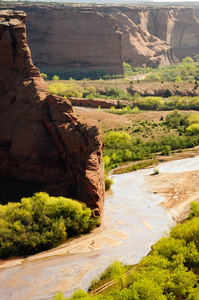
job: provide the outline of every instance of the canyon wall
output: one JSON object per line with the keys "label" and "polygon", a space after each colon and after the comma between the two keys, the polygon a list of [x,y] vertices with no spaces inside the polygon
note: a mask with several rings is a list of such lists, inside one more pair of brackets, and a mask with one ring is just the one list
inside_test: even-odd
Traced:
{"label": "canyon wall", "polygon": [[[118,6],[102,7],[98,9],[101,12],[108,13],[113,15],[118,14],[122,14],[126,16],[126,24],[121,26],[122,31],[125,32],[124,26],[127,27],[133,37],[128,39],[130,41],[135,45],[135,41],[133,41],[135,34],[142,32],[142,37],[143,41],[141,42],[139,37],[137,40],[144,53],[144,50],[153,52],[150,57],[156,57],[160,61],[159,65],[165,65],[169,62],[172,63],[173,58],[173,53],[180,61],[187,56],[194,56],[199,53],[199,22],[194,13],[197,15],[197,8],[187,7],[178,7],[170,6],[172,7],[156,6],[149,6],[151,7],[143,6]],[[129,20],[133,22],[134,26],[134,35],[133,32],[133,27],[130,31],[131,26],[129,26]],[[136,25],[140,29],[135,33]],[[124,48],[127,43],[124,39]],[[128,44],[128,52],[131,50]],[[118,19],[119,24],[120,26],[120,21]],[[124,52],[124,58],[125,56],[125,51]],[[145,42],[145,47],[143,42]]]}
{"label": "canyon wall", "polygon": [[188,55],[193,57],[197,54],[199,54],[199,22],[194,14],[193,8],[181,8],[169,7],[167,8],[153,8],[149,9],[148,18],[148,22],[147,27],[149,32],[154,35],[163,40],[169,45],[173,47],[175,56],[180,60]]}
{"label": "canyon wall", "polygon": [[0,11],[0,178],[8,178],[22,182],[25,190],[26,183],[31,182],[39,182],[44,190],[48,192],[52,195],[58,195],[74,197],[85,203],[92,209],[93,215],[102,217],[104,198],[104,186],[102,152],[103,144],[100,132],[98,127],[87,124],[81,123],[73,114],[71,103],[67,99],[49,94],[47,87],[40,74],[39,70],[33,65],[29,49],[27,45],[25,26],[26,14],[22,12]]}
{"label": "canyon wall", "polygon": [[138,66],[143,67],[147,66],[154,67],[172,64],[176,62],[172,49],[167,43],[150,34],[144,26],[144,16],[147,17],[147,11],[132,9],[123,9],[111,6],[88,8],[90,7],[71,7],[53,8],[41,6],[37,8],[28,6],[24,8],[28,16],[27,28],[29,45],[31,50],[34,63],[39,67],[55,68],[83,68],[87,69],[92,68],[101,68],[113,74],[123,73],[122,66],[123,61],[130,63],[133,66]]}
{"label": "canyon wall", "polygon": [[147,66],[152,67],[164,66],[177,63],[178,61],[175,57],[173,53],[173,48],[164,41],[156,36],[149,33],[147,26],[148,26],[148,16],[149,12],[148,8],[144,7],[116,6],[102,6],[97,8],[100,12],[104,14],[108,14],[112,15],[116,19],[123,34],[123,51],[124,61],[129,63],[130,65],[135,66],[143,67]]}
{"label": "canyon wall", "polygon": [[[148,66],[153,67],[162,66],[177,63],[171,46],[167,45],[165,41],[161,40],[157,37],[150,34],[147,30],[147,24],[148,10],[144,8],[140,8],[117,6],[87,6],[47,5],[23,5],[22,8],[28,14],[27,29],[28,41],[31,51],[34,64],[40,68],[51,70],[71,68],[96,69],[103,69],[112,74],[119,74],[123,73],[122,65],[123,61],[130,63],[133,66],[143,67]],[[18,10],[22,5],[14,5]]]}
{"label": "canyon wall", "polygon": [[40,68],[44,68],[54,70],[58,69],[63,70],[67,68],[79,68],[88,70],[97,69],[102,69],[111,74],[123,74],[122,41],[122,35],[114,19],[109,15],[104,16],[98,12],[86,10],[84,11],[72,11],[57,7],[50,7],[41,6],[37,7],[31,6],[23,7],[28,15],[27,26],[28,43],[30,47],[33,61],[36,66]]}
{"label": "canyon wall", "polygon": [[183,7],[139,6],[108,5],[106,6],[101,5],[97,6],[75,5],[64,4],[60,5],[21,5],[17,4],[13,6],[18,8],[22,7],[28,16],[27,27],[28,40],[32,54],[33,61],[37,67],[45,69],[58,70],[64,70],[68,68],[97,69],[103,69],[112,74],[119,74],[123,73],[122,61],[124,61],[134,66],[144,67],[147,66],[153,67],[169,65],[178,62],[176,57],[180,60],[186,56],[190,56],[194,57],[199,51],[199,22],[195,16],[192,8]]}

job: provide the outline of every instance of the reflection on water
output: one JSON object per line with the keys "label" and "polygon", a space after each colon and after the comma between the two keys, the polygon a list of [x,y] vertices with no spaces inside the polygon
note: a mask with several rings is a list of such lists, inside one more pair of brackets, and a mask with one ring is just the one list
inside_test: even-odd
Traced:
{"label": "reflection on water", "polygon": [[[86,241],[86,248],[82,248],[83,253],[78,251],[76,246],[79,240],[71,242],[72,248],[64,254],[54,255],[53,254],[48,257],[35,259],[39,256],[34,256],[32,261],[25,260],[19,265],[0,270],[0,299],[3,300],[51,299],[55,291],[62,290],[66,296],[71,295],[73,290],[79,288],[87,289],[91,280],[100,274],[110,263],[113,259],[119,259],[126,264],[133,264],[137,262],[150,251],[151,247],[168,229],[169,225],[173,223],[172,217],[168,212],[157,204],[163,200],[159,195],[150,193],[143,187],[144,181],[144,176],[153,172],[152,168],[126,174],[112,176],[114,181],[112,189],[113,193],[106,196],[104,218],[101,232],[91,235],[92,240]],[[182,160],[178,162],[175,161],[163,164],[159,166],[161,173],[170,169],[183,171],[193,167],[199,169],[198,158]],[[100,235],[102,238],[101,247],[95,248]]]}

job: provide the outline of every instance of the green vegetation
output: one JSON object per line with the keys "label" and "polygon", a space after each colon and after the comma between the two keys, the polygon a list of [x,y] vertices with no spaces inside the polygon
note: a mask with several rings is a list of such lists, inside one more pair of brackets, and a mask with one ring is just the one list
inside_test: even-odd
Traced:
{"label": "green vegetation", "polygon": [[144,80],[142,81],[151,82],[157,81],[162,82],[175,82],[188,81],[192,81],[197,80],[199,73],[199,65],[196,60],[196,63],[194,63],[193,59],[189,57],[185,57],[180,64],[176,65],[172,65],[164,67],[159,67],[155,69],[150,70],[150,74],[146,76]]}
{"label": "green vegetation", "polygon": [[108,88],[106,94],[107,98],[110,99],[110,98],[113,99],[131,100],[132,100],[132,96],[127,92],[122,89],[121,89],[116,86],[112,86]]}
{"label": "green vegetation", "polygon": [[59,95],[65,97],[79,97],[79,98],[83,97],[83,88],[75,83],[71,81],[71,83],[63,84],[65,83],[58,82],[54,82],[48,86],[48,88],[51,94],[54,94]]}
{"label": "green vegetation", "polygon": [[157,168],[154,168],[154,175],[158,175],[159,173],[159,168],[155,167]]}
{"label": "green vegetation", "polygon": [[192,63],[195,61],[190,57],[184,57],[186,58],[182,59],[182,63]]}
{"label": "green vegetation", "polygon": [[41,73],[41,75],[45,81],[46,80],[48,79],[47,74]]}
{"label": "green vegetation", "polygon": [[140,121],[135,121],[131,126],[119,128],[115,130],[110,130],[104,134],[103,138],[105,147],[103,152],[104,156],[104,167],[108,170],[115,168],[126,162],[137,161],[143,161],[139,163],[125,166],[118,169],[118,173],[128,172],[149,166],[157,162],[154,158],[156,154],[166,155],[170,155],[171,152],[178,149],[183,149],[195,147],[199,144],[199,114],[182,113],[177,110],[172,111],[174,112],[168,113],[164,121],[163,119],[158,123],[147,121],[142,122]]}
{"label": "green vegetation", "polygon": [[81,80],[87,78],[91,79],[92,80],[97,80],[108,74],[109,73],[102,69],[91,70],[79,69],[70,68],[64,69],[51,69],[40,68],[40,71],[43,73],[47,74],[48,78],[51,79],[52,79],[55,74],[61,79],[64,80],[68,80],[71,78],[75,79],[76,80]]}
{"label": "green vegetation", "polygon": [[139,108],[136,105],[135,107],[131,109],[129,105],[126,106],[122,108],[116,109],[115,107],[111,107],[111,109],[112,110],[108,111],[114,114],[122,115],[127,114],[135,114],[140,112]]}
{"label": "green vegetation", "polygon": [[20,203],[11,203],[11,202],[4,206],[0,204],[0,258],[4,258],[17,256],[34,254],[41,251],[47,250],[60,244],[66,241],[66,237],[71,237],[88,232],[98,225],[98,220],[91,219],[91,210],[84,204],[80,203],[77,201],[62,197],[51,197],[46,193],[40,192],[29,198],[22,198]]}
{"label": "green vegetation", "polygon": [[148,73],[154,70],[150,67],[143,68],[137,67],[133,67],[129,64],[124,62],[123,64],[124,72],[125,77],[127,77],[139,74],[143,74]]}
{"label": "green vegetation", "polygon": [[108,178],[106,174],[105,177],[105,191],[107,191],[112,187],[110,186],[114,183],[112,179]]}
{"label": "green vegetation", "polygon": [[147,159],[149,160],[144,160],[140,162],[136,162],[132,164],[129,166],[127,165],[126,167],[125,165],[114,170],[113,173],[114,174],[121,174],[130,172],[145,168],[146,168],[153,165],[158,163],[158,160],[154,159]]}
{"label": "green vegetation", "polygon": [[89,80],[98,80],[102,78],[105,80],[110,79],[115,79],[122,78],[125,76],[122,74],[108,74],[108,72],[103,69],[88,70],[84,69],[76,69],[72,68],[62,69],[50,69],[40,68],[40,71],[43,73],[47,74],[48,78],[54,80],[53,77],[56,76],[60,79],[63,80],[68,80],[72,78],[72,79],[77,80],[84,80],[82,79]]}
{"label": "green vegetation", "polygon": [[59,77],[56,75],[55,74],[52,78],[52,80],[59,80]]}
{"label": "green vegetation", "polygon": [[[120,262],[114,262],[108,269],[103,272],[98,281],[96,280],[91,289],[94,290],[105,282],[106,277],[110,280],[114,278],[115,283],[113,288],[103,292],[103,293],[93,296],[81,290],[76,291],[69,300],[77,299],[116,300],[167,300],[181,300],[185,299],[192,300],[197,300],[199,297],[199,203],[192,203],[191,208],[191,213],[188,220],[172,228],[168,236],[162,238],[153,246],[152,250],[148,256],[143,258],[139,264],[135,266],[130,275],[124,276],[126,269]],[[62,298],[53,298],[61,300],[65,299],[62,293]]]}
{"label": "green vegetation", "polygon": [[111,108],[111,113],[118,114],[136,113],[140,110],[151,110],[155,111],[166,110],[172,110],[176,109],[183,110],[199,110],[199,96],[192,97],[186,96],[169,96],[166,100],[162,97],[152,96],[141,97],[138,93],[135,93],[134,96],[129,97],[128,101],[129,99],[133,100],[131,108],[130,105],[129,107],[118,110]]}

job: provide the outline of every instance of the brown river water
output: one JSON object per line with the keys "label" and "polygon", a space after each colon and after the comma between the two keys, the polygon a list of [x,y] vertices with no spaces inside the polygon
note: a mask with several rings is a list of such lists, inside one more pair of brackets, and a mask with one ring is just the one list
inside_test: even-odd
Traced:
{"label": "brown river water", "polygon": [[[147,169],[129,173],[112,176],[114,183],[112,188],[112,192],[106,195],[105,207],[103,223],[101,227],[96,229],[91,233],[59,247],[24,259],[16,259],[4,262],[0,264],[0,300],[31,300],[52,299],[53,295],[56,291],[62,290],[66,296],[70,296],[75,289],[81,288],[87,290],[92,279],[97,277],[113,260],[118,259],[127,264],[134,264],[140,261],[142,257],[147,255],[151,249],[151,246],[164,234],[169,231],[169,228],[174,222],[171,214],[158,204],[164,199],[159,195],[148,192],[144,186],[145,182],[145,176],[153,173],[153,169]],[[199,157],[169,162],[159,165],[160,172],[180,172],[199,169]]]}

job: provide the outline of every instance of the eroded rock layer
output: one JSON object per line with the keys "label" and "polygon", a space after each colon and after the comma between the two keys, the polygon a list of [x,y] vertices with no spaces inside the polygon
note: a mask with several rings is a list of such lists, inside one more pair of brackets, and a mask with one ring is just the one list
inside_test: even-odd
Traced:
{"label": "eroded rock layer", "polygon": [[49,7],[38,5],[40,6],[24,6],[23,8],[28,15],[27,30],[29,43],[32,54],[33,62],[39,67],[50,69],[72,68],[97,69],[101,68],[113,74],[123,73],[122,64],[123,61],[130,63],[133,66],[139,66],[141,67],[148,66],[154,67],[167,65],[176,63],[172,47],[166,44],[166,42],[150,34],[147,30],[147,20],[148,10],[144,8],[140,9],[136,8],[117,6],[98,6],[94,7],[78,6]]}
{"label": "eroded rock layer", "polygon": [[100,13],[112,15],[116,19],[121,30],[123,34],[123,51],[124,61],[127,62],[133,66],[145,67],[146,66],[153,67],[164,66],[177,63],[177,60],[173,53],[173,48],[167,44],[165,40],[158,37],[148,31],[148,18],[149,10],[146,6],[141,7],[133,6],[124,6],[102,6],[97,8],[100,12]]}
{"label": "eroded rock layer", "polygon": [[72,196],[87,204],[92,210],[94,215],[98,215],[102,216],[104,199],[104,186],[103,173],[102,150],[103,144],[100,132],[98,127],[86,124],[80,123],[73,114],[71,103],[66,99],[56,96],[51,96],[48,91],[47,87],[40,74],[39,70],[33,65],[29,49],[27,45],[25,26],[26,13],[21,12],[5,11],[1,11],[0,16],[0,177],[14,178],[24,182],[24,187],[26,182],[38,182],[42,184],[44,190],[48,192],[52,195]]}
{"label": "eroded rock layer", "polygon": [[[39,5],[26,5],[22,6],[28,16],[27,28],[29,44],[32,54],[33,62],[39,67],[50,69],[78,68],[89,69],[104,69],[111,73],[123,73],[122,61],[128,62],[133,66],[150,66],[154,67],[167,65],[177,63],[176,57],[180,60],[186,56],[190,56],[194,57],[198,53],[199,45],[199,22],[193,12],[193,8],[184,7],[144,6],[140,6],[108,5],[104,6],[72,5]],[[19,7],[22,5],[16,4],[15,7]],[[195,8],[195,13],[197,16],[197,8]]]}
{"label": "eroded rock layer", "polygon": [[187,56],[194,56],[199,53],[199,22],[195,16],[192,8],[179,8],[169,7],[167,8],[152,8],[149,10],[148,17],[147,25],[148,31],[152,34],[165,41],[169,45],[173,47],[174,53],[179,60]]}
{"label": "eroded rock layer", "polygon": [[72,68],[92,70],[93,69],[102,69],[112,74],[123,74],[122,41],[122,35],[114,19],[109,15],[104,16],[98,12],[92,11],[72,11],[57,7],[47,7],[43,6],[37,7],[28,6],[24,8],[28,16],[27,27],[28,41],[31,51],[34,64],[40,68],[46,68],[52,70],[56,73],[56,69],[63,70],[66,68]]}

